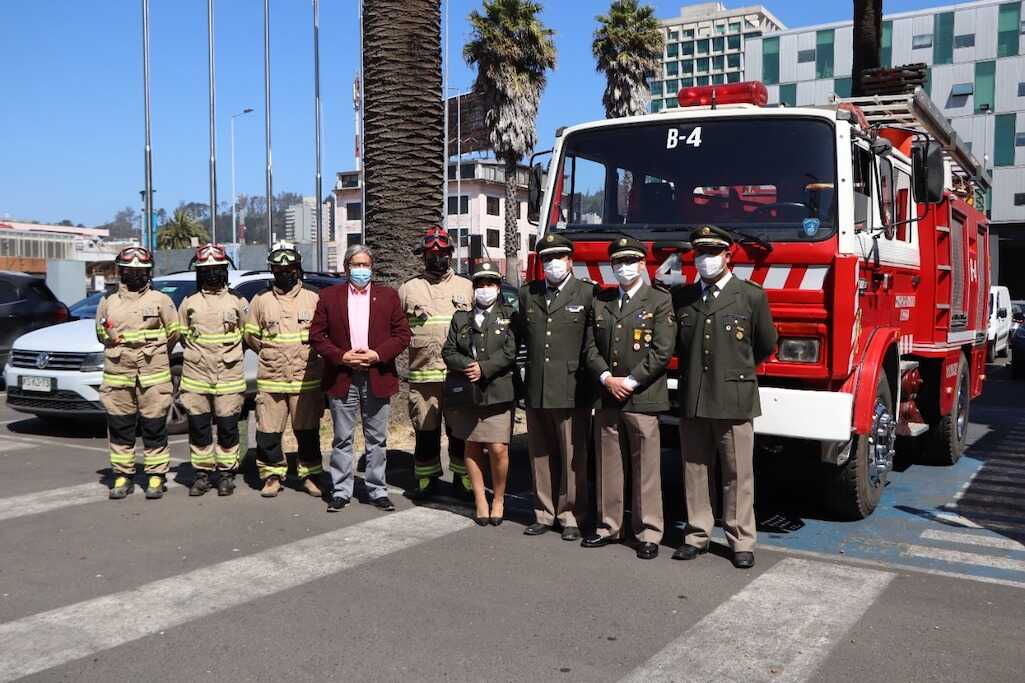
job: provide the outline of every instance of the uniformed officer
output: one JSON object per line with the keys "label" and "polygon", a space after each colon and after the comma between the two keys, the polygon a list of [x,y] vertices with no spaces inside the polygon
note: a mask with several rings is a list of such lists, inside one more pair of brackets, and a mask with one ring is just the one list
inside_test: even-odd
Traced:
{"label": "uniformed officer", "polygon": [[100,394],[107,416],[110,461],[115,478],[109,499],[122,499],[134,491],[136,429],[141,417],[141,432],[144,449],[144,469],[147,474],[146,499],[158,499],[163,497],[170,456],[167,443],[166,419],[172,400],[172,383],[169,352],[179,337],[178,319],[173,302],[166,294],[150,289],[153,261],[150,251],[140,247],[127,247],[118,254],[115,261],[120,282],[117,290],[101,299],[96,312],[96,337],[104,346],[105,363]]}
{"label": "uniformed officer", "polygon": [[765,292],[757,285],[733,276],[730,270],[732,234],[715,226],[702,226],[692,231],[690,239],[700,280],[695,284],[676,287],[673,292],[678,330],[677,352],[681,369],[680,430],[688,524],[685,542],[674,554],[673,559],[690,560],[707,551],[714,522],[713,511],[718,493],[715,489],[715,465],[720,465],[723,487],[722,524],[733,553],[733,565],[745,569],[754,566],[755,527],[753,465],[753,418],[761,414],[755,368],[773,352],[777,337]]}
{"label": "uniformed officer", "polygon": [[246,343],[259,354],[256,407],[258,463],[259,475],[264,482],[261,495],[265,497],[277,497],[287,472],[287,463],[282,447],[282,434],[290,420],[298,445],[297,473],[304,490],[312,496],[321,497],[322,493],[315,480],[323,471],[318,428],[325,408],[321,390],[322,360],[310,345],[309,332],[319,296],[313,289],[305,287],[301,280],[301,256],[292,244],[281,241],[274,244],[267,258],[273,275],[273,286],[253,298],[244,336]]}
{"label": "uniformed officer", "polygon": [[587,472],[590,413],[596,390],[594,381],[584,366],[583,355],[595,289],[594,283],[577,279],[572,272],[573,243],[561,235],[549,234],[537,242],[536,251],[543,265],[544,278],[525,285],[519,290],[518,326],[520,339],[527,345],[526,386],[526,413],[535,498],[535,521],[524,530],[525,535],[540,535],[553,528],[557,521],[562,527],[562,539],[569,541],[580,539],[579,525],[585,520],[588,507]]}
{"label": "uniformed officer", "polygon": [[[473,299],[473,287],[471,281],[454,273],[451,268],[452,244],[446,231],[442,227],[434,226],[427,230],[422,242],[414,251],[424,257],[424,272],[403,283],[397,291],[412,332],[412,339],[409,347],[408,398],[409,415],[415,432],[414,471],[415,486],[410,495],[415,499],[428,497],[436,492],[436,483],[442,472],[440,449],[444,394],[443,388],[447,370],[442,355],[442,349],[455,311],[470,311]],[[446,425],[450,466],[457,495],[468,497],[471,488],[464,462],[464,442],[453,436]]]}
{"label": "uniformed officer", "polygon": [[594,419],[594,430],[597,452],[598,525],[594,534],[583,539],[581,546],[588,548],[601,547],[620,540],[624,509],[624,480],[623,451],[627,451],[631,465],[632,499],[632,531],[638,543],[636,554],[639,559],[655,559],[664,530],[660,470],[660,438],[658,414],[669,409],[668,389],[665,374],[675,343],[675,327],[671,296],[667,291],[656,289],[643,280],[646,250],[640,241],[625,237],[610,243],[608,254],[619,288],[602,291],[594,297],[591,332],[588,336],[587,365],[603,386],[600,403]]}
{"label": "uniformed officer", "polygon": [[[219,496],[231,495],[235,488],[234,479],[239,459],[239,434],[238,423],[246,387],[244,372],[242,333],[248,310],[247,300],[228,288],[228,257],[220,244],[207,244],[197,248],[194,260],[198,290],[183,301],[178,312],[184,350],[183,368],[180,386],[182,402],[188,414],[190,453],[191,464],[196,474],[190,489],[190,496],[201,496],[211,488],[211,473],[218,472],[217,489]],[[217,429],[216,448],[213,433],[214,422]]]}

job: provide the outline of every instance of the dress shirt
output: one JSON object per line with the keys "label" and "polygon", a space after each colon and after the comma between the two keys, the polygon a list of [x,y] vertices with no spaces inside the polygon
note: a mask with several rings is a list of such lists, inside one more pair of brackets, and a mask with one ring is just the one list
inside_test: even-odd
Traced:
{"label": "dress shirt", "polygon": [[350,284],[347,298],[348,304],[348,317],[351,348],[356,351],[369,351],[369,343],[368,339],[369,331],[370,298],[369,293],[372,285],[368,283],[362,290]]}
{"label": "dress shirt", "polygon": [[729,280],[733,277],[731,272],[728,267],[717,281],[710,284],[701,279],[701,296],[704,298],[709,287],[715,286],[717,288],[712,292],[713,297],[717,298]]}

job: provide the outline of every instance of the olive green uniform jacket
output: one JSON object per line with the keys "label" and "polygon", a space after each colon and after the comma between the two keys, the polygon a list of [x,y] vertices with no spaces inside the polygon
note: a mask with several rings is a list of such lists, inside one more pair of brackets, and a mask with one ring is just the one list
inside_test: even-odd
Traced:
{"label": "olive green uniform jacket", "polygon": [[[502,304],[495,304],[485,316],[481,326],[476,326],[474,311],[455,311],[441,354],[448,369],[448,377],[446,381],[446,405],[454,405],[449,399],[453,400],[460,405],[495,405],[516,400],[515,365],[517,346],[513,321],[514,309]],[[472,397],[455,397],[449,393],[454,389],[460,389],[471,383],[462,381],[464,369],[473,362],[478,362],[481,372],[480,380],[472,384]]]}

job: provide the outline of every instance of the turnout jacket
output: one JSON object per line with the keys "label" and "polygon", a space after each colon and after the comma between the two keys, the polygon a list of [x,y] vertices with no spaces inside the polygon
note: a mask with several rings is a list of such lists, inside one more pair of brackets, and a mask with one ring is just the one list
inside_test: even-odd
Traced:
{"label": "turnout jacket", "polygon": [[203,394],[232,394],[245,392],[243,330],[250,309],[246,300],[234,291],[226,287],[216,292],[200,290],[186,297],[179,310],[179,326],[184,349],[181,388],[186,391]]}
{"label": "turnout jacket", "polygon": [[436,282],[423,275],[412,278],[401,285],[398,291],[400,303],[408,321],[412,335],[409,347],[408,364],[408,382],[413,383],[444,382],[446,375],[446,365],[442,358],[442,349],[455,311],[469,311],[473,303],[473,287],[471,281],[450,271]]}
{"label": "turnout jacket", "polygon": [[116,291],[102,298],[96,310],[96,336],[105,348],[103,384],[110,387],[147,387],[171,382],[169,350],[177,342],[179,335],[178,317],[173,303],[167,295],[148,286],[140,292],[133,292],[121,283]]}
{"label": "turnout jacket", "polygon": [[617,377],[632,376],[639,384],[626,402],[620,402],[602,386],[600,407],[619,409],[630,412],[653,413],[668,410],[670,406],[665,372],[675,345],[675,329],[672,299],[669,293],[643,283],[620,311],[619,301],[620,295],[619,288],[603,290],[594,297],[586,354],[587,366],[597,379],[606,371]]}
{"label": "turnout jacket", "polygon": [[674,287],[673,296],[678,330],[677,351],[680,367],[680,408],[682,417],[739,420],[753,419],[761,414],[755,367],[771,355],[778,339],[765,292],[757,285],[733,276],[714,299],[706,305],[703,300],[701,283]]}
{"label": "turnout jacket", "polygon": [[320,390],[322,371],[322,359],[310,345],[310,328],[319,297],[316,291],[298,283],[291,291],[284,292],[274,287],[260,293],[253,298],[244,331],[245,342],[259,355],[257,390],[270,393],[299,393]]}
{"label": "turnout jacket", "polygon": [[519,292],[519,311],[517,315],[517,335],[527,349],[526,382],[525,390],[527,407],[561,409],[590,407],[594,400],[595,388],[591,377],[583,363],[586,332],[590,325],[591,307],[597,285],[571,276],[550,307],[547,303],[548,283],[543,279],[534,281],[522,287]]}
{"label": "turnout jacket", "polygon": [[480,327],[476,324],[474,311],[459,311],[454,314],[442,352],[449,374],[457,376],[446,390],[447,396],[453,387],[462,387],[462,371],[473,362],[480,363],[481,379],[472,384],[473,394],[472,405],[493,405],[516,400],[516,384],[515,380],[517,344],[513,322],[514,310],[506,305],[496,302],[486,314]]}

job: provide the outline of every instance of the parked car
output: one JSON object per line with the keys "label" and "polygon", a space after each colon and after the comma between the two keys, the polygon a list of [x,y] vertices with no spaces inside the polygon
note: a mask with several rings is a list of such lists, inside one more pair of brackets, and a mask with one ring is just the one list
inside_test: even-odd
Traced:
{"label": "parked car", "polygon": [[58,300],[46,284],[43,278],[16,272],[0,271],[0,365],[7,364],[12,344],[15,339],[28,332],[67,321],[70,315],[67,307]]}
{"label": "parked car", "polygon": [[990,286],[989,309],[988,340],[987,351],[988,359],[992,360],[998,357],[1006,357],[1008,353],[1010,332],[1011,318],[1010,308],[1011,304],[1009,291],[1006,286]]}
{"label": "parked car", "polygon": [[[84,317],[90,306],[93,317],[101,294],[92,302],[90,296],[75,305],[82,318],[18,337],[14,343],[10,362],[4,367],[4,376],[8,384],[7,403],[12,409],[44,418],[62,419],[75,418],[96,418],[105,414],[99,399],[99,389],[102,381],[103,347],[95,338],[95,319]],[[189,294],[196,291],[195,273],[187,271],[154,278],[152,287],[169,295],[177,308]],[[246,271],[229,270],[229,285],[248,300],[271,285],[272,277],[269,271]],[[184,433],[187,428],[186,415],[178,397],[178,384],[181,372],[182,350],[179,344],[172,352],[172,372],[175,394],[168,420],[170,433]],[[248,397],[255,395],[257,360],[254,352],[246,351],[244,363]],[[318,289],[344,282],[340,276],[321,273],[306,273],[303,278],[306,284]]]}

